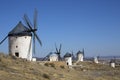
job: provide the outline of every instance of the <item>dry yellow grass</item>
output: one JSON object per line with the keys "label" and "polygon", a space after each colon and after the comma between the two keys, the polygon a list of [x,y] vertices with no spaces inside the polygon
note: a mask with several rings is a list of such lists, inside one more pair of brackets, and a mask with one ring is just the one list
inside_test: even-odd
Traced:
{"label": "dry yellow grass", "polygon": [[[32,62],[21,59],[20,59],[13,57],[1,54],[0,55],[0,80],[120,80],[120,69],[119,67],[114,69],[108,66],[103,65],[99,64],[95,64],[91,62],[86,62],[78,63],[78,65],[82,65],[82,67],[77,67],[70,69],[66,66],[65,62],[51,62]],[[46,64],[48,65],[45,65]]]}

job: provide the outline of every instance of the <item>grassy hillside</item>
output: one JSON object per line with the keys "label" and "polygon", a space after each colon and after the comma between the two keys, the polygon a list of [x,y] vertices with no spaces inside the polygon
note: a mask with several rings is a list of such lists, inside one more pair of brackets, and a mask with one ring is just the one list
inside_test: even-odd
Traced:
{"label": "grassy hillside", "polygon": [[91,62],[84,62],[76,64],[81,66],[77,66],[71,69],[70,69],[66,66],[65,62],[51,62],[53,63],[47,62],[33,62],[27,61],[23,59],[20,59],[6,55],[0,54],[0,80],[120,80],[120,67],[118,67],[114,69],[106,65],[96,64],[95,64]]}

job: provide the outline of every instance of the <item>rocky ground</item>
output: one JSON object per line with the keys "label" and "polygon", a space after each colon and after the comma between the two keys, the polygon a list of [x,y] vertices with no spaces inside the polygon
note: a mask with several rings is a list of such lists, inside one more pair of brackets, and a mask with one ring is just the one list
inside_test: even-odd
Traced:
{"label": "rocky ground", "polygon": [[72,68],[68,68],[68,66],[64,63],[66,62],[33,62],[27,61],[23,59],[20,59],[6,55],[2,54],[0,54],[0,80],[120,80],[120,67],[112,68],[110,66],[101,64],[96,64],[92,62],[80,62],[75,65],[79,65]]}

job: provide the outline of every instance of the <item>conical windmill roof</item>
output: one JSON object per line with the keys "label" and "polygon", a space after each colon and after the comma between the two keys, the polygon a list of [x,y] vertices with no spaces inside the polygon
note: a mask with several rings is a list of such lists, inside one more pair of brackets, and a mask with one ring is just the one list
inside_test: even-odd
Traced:
{"label": "conical windmill roof", "polygon": [[72,55],[71,54],[67,52],[64,56],[65,57],[71,57]]}
{"label": "conical windmill roof", "polygon": [[49,56],[51,57],[55,56],[53,57],[57,57],[59,56],[55,53],[53,53]]}
{"label": "conical windmill roof", "polygon": [[79,54],[83,54],[84,56],[84,52],[79,51],[78,50],[77,55]]}
{"label": "conical windmill roof", "polygon": [[32,33],[30,32],[26,32],[29,31],[29,28],[25,27],[22,23],[21,21],[15,26],[16,27],[12,29],[14,30],[11,30],[8,34],[8,36],[32,36]]}

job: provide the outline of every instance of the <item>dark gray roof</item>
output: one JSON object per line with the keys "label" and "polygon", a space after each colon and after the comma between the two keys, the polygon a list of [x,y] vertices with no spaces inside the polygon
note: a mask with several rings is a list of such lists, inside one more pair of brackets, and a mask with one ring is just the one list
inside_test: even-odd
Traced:
{"label": "dark gray roof", "polygon": [[117,61],[115,59],[111,59],[110,62],[111,63],[115,63]]}
{"label": "dark gray roof", "polygon": [[80,54],[84,54],[84,52],[79,51],[78,50],[77,55]]}
{"label": "dark gray roof", "polygon": [[30,29],[26,27],[22,24],[21,20],[15,27],[13,30],[8,33],[8,36],[32,36],[32,33],[30,32],[26,32]]}
{"label": "dark gray roof", "polygon": [[65,57],[71,57],[72,55],[71,54],[67,52],[64,56]]}
{"label": "dark gray roof", "polygon": [[54,52],[53,51],[50,55],[50,56],[54,56],[58,57],[58,55]]}

